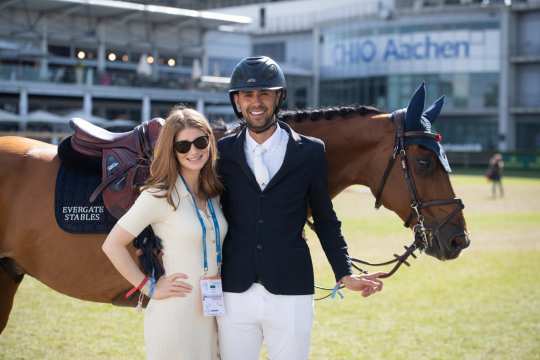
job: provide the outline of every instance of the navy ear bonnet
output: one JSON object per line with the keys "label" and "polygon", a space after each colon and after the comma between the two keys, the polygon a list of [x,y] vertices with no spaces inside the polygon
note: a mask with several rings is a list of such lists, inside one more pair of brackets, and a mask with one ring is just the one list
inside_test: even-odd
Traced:
{"label": "navy ear bonnet", "polygon": [[424,111],[425,95],[425,86],[423,82],[420,87],[415,92],[406,110],[404,129],[405,132],[414,131],[418,131],[428,133],[435,136],[406,136],[404,140],[404,145],[407,146],[413,144],[419,145],[434,152],[445,170],[450,173],[451,169],[445,152],[440,142],[441,136],[432,131],[432,124],[439,115],[444,103],[444,95],[435,101],[428,109]]}

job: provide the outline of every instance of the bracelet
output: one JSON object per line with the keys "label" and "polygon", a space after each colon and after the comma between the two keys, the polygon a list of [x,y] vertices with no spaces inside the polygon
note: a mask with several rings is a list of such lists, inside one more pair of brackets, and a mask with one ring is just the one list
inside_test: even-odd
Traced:
{"label": "bracelet", "polygon": [[[140,290],[141,293],[148,297],[150,290],[150,286],[151,282],[152,281],[148,281]],[[148,279],[150,280],[150,278]]]}
{"label": "bracelet", "polygon": [[145,285],[149,279],[146,275],[145,277],[138,286],[134,287],[125,294],[125,299],[127,299],[137,291],[142,289]]}
{"label": "bracelet", "polygon": [[337,282],[335,286],[332,290],[331,295],[330,295],[332,299],[335,299],[336,297],[336,293],[342,300],[344,297],[344,296],[340,290],[345,286],[340,283],[342,282]]}
{"label": "bracelet", "polygon": [[150,298],[152,298],[155,291],[156,285],[156,280],[153,275],[150,279],[149,277],[150,282],[148,295],[146,295]]}

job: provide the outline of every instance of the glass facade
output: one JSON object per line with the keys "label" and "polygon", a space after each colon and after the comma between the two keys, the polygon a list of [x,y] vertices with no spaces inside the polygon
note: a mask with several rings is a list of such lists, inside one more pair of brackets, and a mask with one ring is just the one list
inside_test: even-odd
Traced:
{"label": "glass facade", "polygon": [[516,95],[514,101],[515,106],[520,107],[540,107],[540,86],[537,85],[540,84],[540,64],[522,64],[517,68],[516,83]]}
{"label": "glass facade", "polygon": [[415,89],[423,82],[425,82],[427,90],[426,104],[430,104],[441,96],[445,95],[445,110],[472,111],[479,111],[493,109],[497,109],[498,103],[498,87],[499,75],[495,73],[481,73],[459,74],[432,74],[398,75],[389,77],[388,105],[389,109],[394,109],[402,107],[406,105]]}
{"label": "glass facade", "polygon": [[215,76],[228,77],[230,76],[234,68],[240,59],[233,58],[215,57],[210,57],[208,60],[208,71],[209,75]]}
{"label": "glass facade", "polygon": [[498,124],[493,117],[467,115],[459,116],[447,116],[441,115],[433,125],[434,130],[442,134],[442,143],[450,145],[465,145],[474,148],[479,145],[483,151],[496,150],[498,141],[497,137],[498,129]]}
{"label": "glass facade", "polygon": [[540,117],[528,116],[520,116],[516,122],[516,150],[524,150],[528,151],[533,150],[540,151]]}
{"label": "glass facade", "polygon": [[373,105],[388,111],[394,110],[406,106],[415,89],[424,81],[427,88],[427,104],[431,103],[441,96],[445,95],[445,110],[471,111],[497,109],[498,103],[498,87],[499,75],[495,73],[472,73],[470,74],[424,74],[380,76],[365,78],[330,80],[321,81],[320,104],[326,106],[357,104]]}
{"label": "glass facade", "polygon": [[254,44],[252,53],[254,56],[263,55],[267,56],[273,59],[279,63],[286,61],[286,49],[285,42],[273,42],[269,43],[264,43]]}
{"label": "glass facade", "polygon": [[319,103],[323,106],[331,106],[357,104],[371,105],[387,110],[388,77],[369,77],[371,78],[351,79],[327,80],[320,81],[320,96]]}
{"label": "glass facade", "polygon": [[320,101],[321,106],[330,106],[355,104],[372,105],[389,112],[401,108],[406,107],[414,91],[424,81],[427,89],[426,107],[433,103],[439,96],[445,95],[445,105],[441,115],[434,127],[443,134],[445,143],[457,144],[480,145],[483,150],[491,150],[497,147],[497,115],[445,115],[445,112],[464,114],[471,112],[492,112],[498,109],[498,73],[472,73],[470,74],[433,74],[397,75],[352,79],[341,79],[321,82]]}

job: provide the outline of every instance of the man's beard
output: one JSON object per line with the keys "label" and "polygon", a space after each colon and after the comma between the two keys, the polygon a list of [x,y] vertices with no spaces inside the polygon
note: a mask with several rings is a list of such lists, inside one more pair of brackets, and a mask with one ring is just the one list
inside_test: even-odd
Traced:
{"label": "man's beard", "polygon": [[273,113],[272,116],[266,119],[264,123],[264,124],[258,126],[254,125],[246,118],[244,119],[249,130],[255,133],[260,133],[264,132],[269,129],[276,124],[277,120],[277,116]]}

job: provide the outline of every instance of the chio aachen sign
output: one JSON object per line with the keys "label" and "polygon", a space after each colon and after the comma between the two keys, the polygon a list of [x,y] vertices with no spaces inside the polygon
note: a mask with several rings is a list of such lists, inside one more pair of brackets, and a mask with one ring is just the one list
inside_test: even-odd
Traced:
{"label": "chio aachen sign", "polygon": [[332,75],[343,76],[389,74],[396,73],[463,72],[494,72],[499,70],[499,30],[487,29],[485,30],[465,30],[422,32],[399,34],[350,37],[341,38],[337,36],[329,36],[322,46],[322,52],[323,58],[321,70],[322,75]]}

